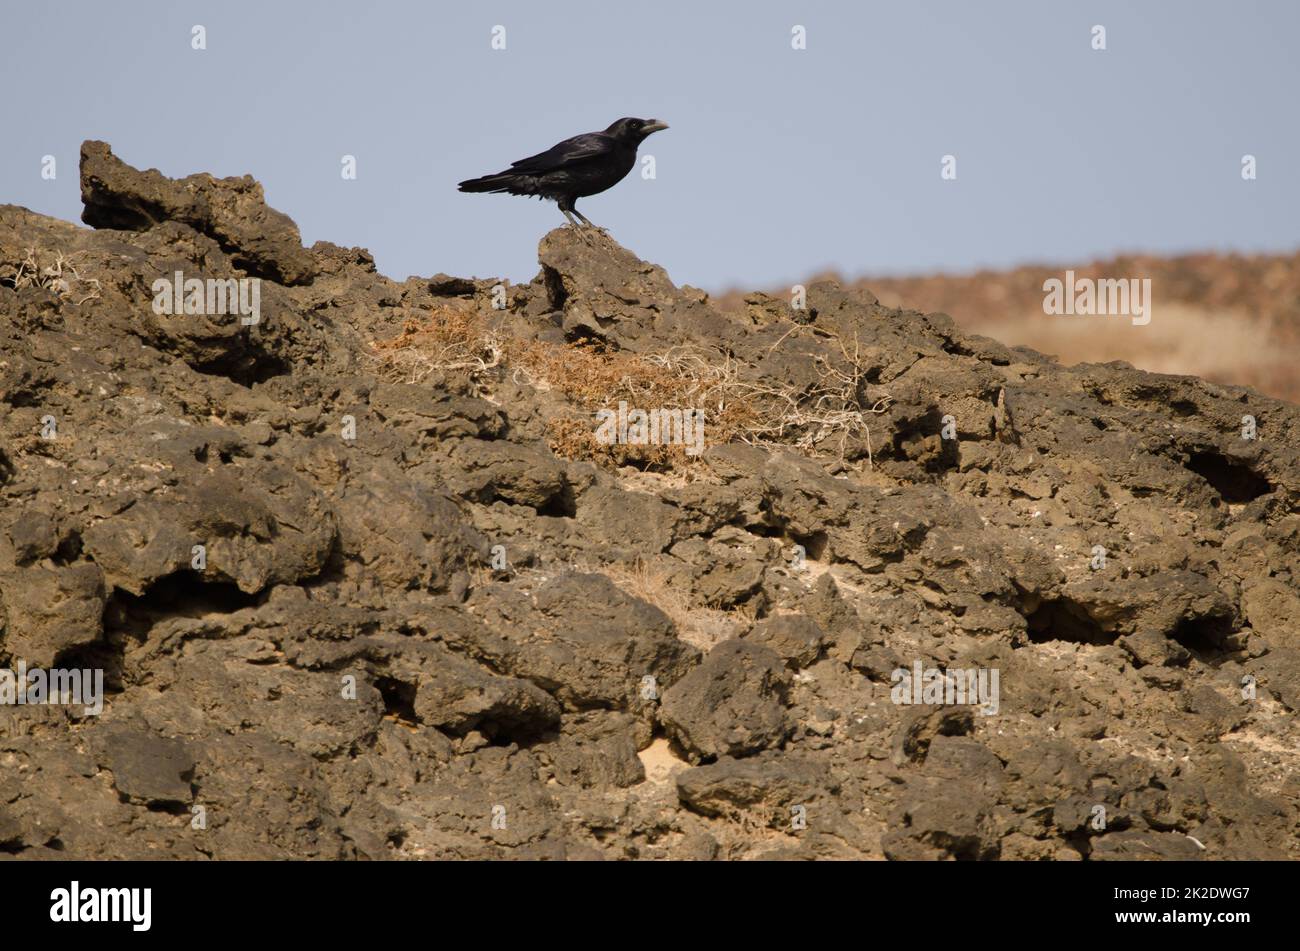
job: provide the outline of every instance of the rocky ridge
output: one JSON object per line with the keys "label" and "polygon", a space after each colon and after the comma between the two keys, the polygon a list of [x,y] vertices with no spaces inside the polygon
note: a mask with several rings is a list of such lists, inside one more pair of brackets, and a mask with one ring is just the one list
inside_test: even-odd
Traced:
{"label": "rocky ridge", "polygon": [[[866,290],[811,284],[805,308],[757,293],[731,314],[611,241],[559,228],[541,240],[539,277],[523,287],[440,275],[397,282],[380,275],[367,251],[319,242],[309,249],[252,179],[169,178],[125,165],[101,142],[81,151],[85,227],[0,205],[0,651],[10,666],[104,669],[108,694],[98,717],[69,706],[0,705],[0,855],[24,858],[547,858],[1234,859],[1300,856],[1300,442],[1300,409],[1249,390],[1107,364],[1064,368],[1036,352],[961,333],[946,315],[885,308]],[[641,379],[709,398],[702,455],[594,447],[582,430],[594,406],[636,391]],[[892,703],[893,671],[922,667],[999,672],[996,713],[961,705]],[[158,313],[158,280],[258,279],[259,315]]]}

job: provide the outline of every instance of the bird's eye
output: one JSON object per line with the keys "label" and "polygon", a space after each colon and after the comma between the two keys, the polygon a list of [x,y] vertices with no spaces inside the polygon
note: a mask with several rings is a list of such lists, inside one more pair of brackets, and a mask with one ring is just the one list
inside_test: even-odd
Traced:
{"label": "bird's eye", "polygon": [[633,128],[641,128],[642,124],[640,120],[633,120],[629,125]]}

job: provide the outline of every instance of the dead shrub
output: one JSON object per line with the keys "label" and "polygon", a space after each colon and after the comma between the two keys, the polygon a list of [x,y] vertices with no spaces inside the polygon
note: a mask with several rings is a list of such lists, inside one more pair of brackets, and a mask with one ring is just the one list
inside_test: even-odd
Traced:
{"label": "dead shrub", "polygon": [[[0,266],[0,280],[17,290],[32,286],[48,290],[62,300],[71,300],[79,306],[100,297],[100,280],[82,276],[73,260],[74,255],[65,255],[61,250],[38,255],[35,248],[26,248],[24,259],[16,264]],[[12,274],[2,273],[12,270]]]}
{"label": "dead shrub", "polygon": [[[465,373],[475,391],[488,394],[505,373],[517,384],[560,395],[572,409],[548,422],[548,440],[553,451],[564,457],[660,471],[692,464],[684,445],[603,445],[595,435],[595,412],[626,402],[630,408],[703,411],[710,444],[737,443],[790,447],[814,456],[834,452],[843,460],[854,450],[854,439],[865,445],[868,466],[872,453],[868,415],[885,412],[889,396],[867,398],[866,368],[857,342],[838,341],[842,362],[835,363],[818,355],[818,380],[804,388],[760,378],[730,355],[694,347],[673,347],[657,353],[640,354],[609,348],[592,341],[558,344],[513,338],[477,310],[448,305],[408,319],[399,336],[371,344],[381,364],[408,382],[417,383],[435,371]],[[775,347],[800,328],[796,325]]]}

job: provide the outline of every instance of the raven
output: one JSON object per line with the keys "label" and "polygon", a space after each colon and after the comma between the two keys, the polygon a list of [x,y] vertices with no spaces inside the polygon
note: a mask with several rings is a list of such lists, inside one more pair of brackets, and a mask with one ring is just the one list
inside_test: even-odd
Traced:
{"label": "raven", "polygon": [[463,192],[506,193],[554,200],[571,225],[578,227],[573,214],[587,226],[595,227],[575,206],[576,199],[603,192],[622,180],[635,165],[637,148],[646,136],[669,127],[658,119],[620,118],[602,132],[587,133],[564,140],[545,152],[514,162],[510,169],[496,174],[459,182],[458,189]]}

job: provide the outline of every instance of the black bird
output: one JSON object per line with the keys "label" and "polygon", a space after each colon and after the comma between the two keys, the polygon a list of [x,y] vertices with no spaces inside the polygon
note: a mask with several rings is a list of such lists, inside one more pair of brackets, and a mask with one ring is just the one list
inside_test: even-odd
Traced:
{"label": "black bird", "polygon": [[635,165],[638,145],[650,134],[669,127],[658,119],[620,118],[602,132],[587,133],[564,140],[545,152],[514,162],[510,169],[496,174],[460,182],[458,187],[461,192],[506,193],[554,200],[571,225],[578,227],[573,214],[587,226],[595,227],[575,206],[576,199],[603,192],[622,180]]}

